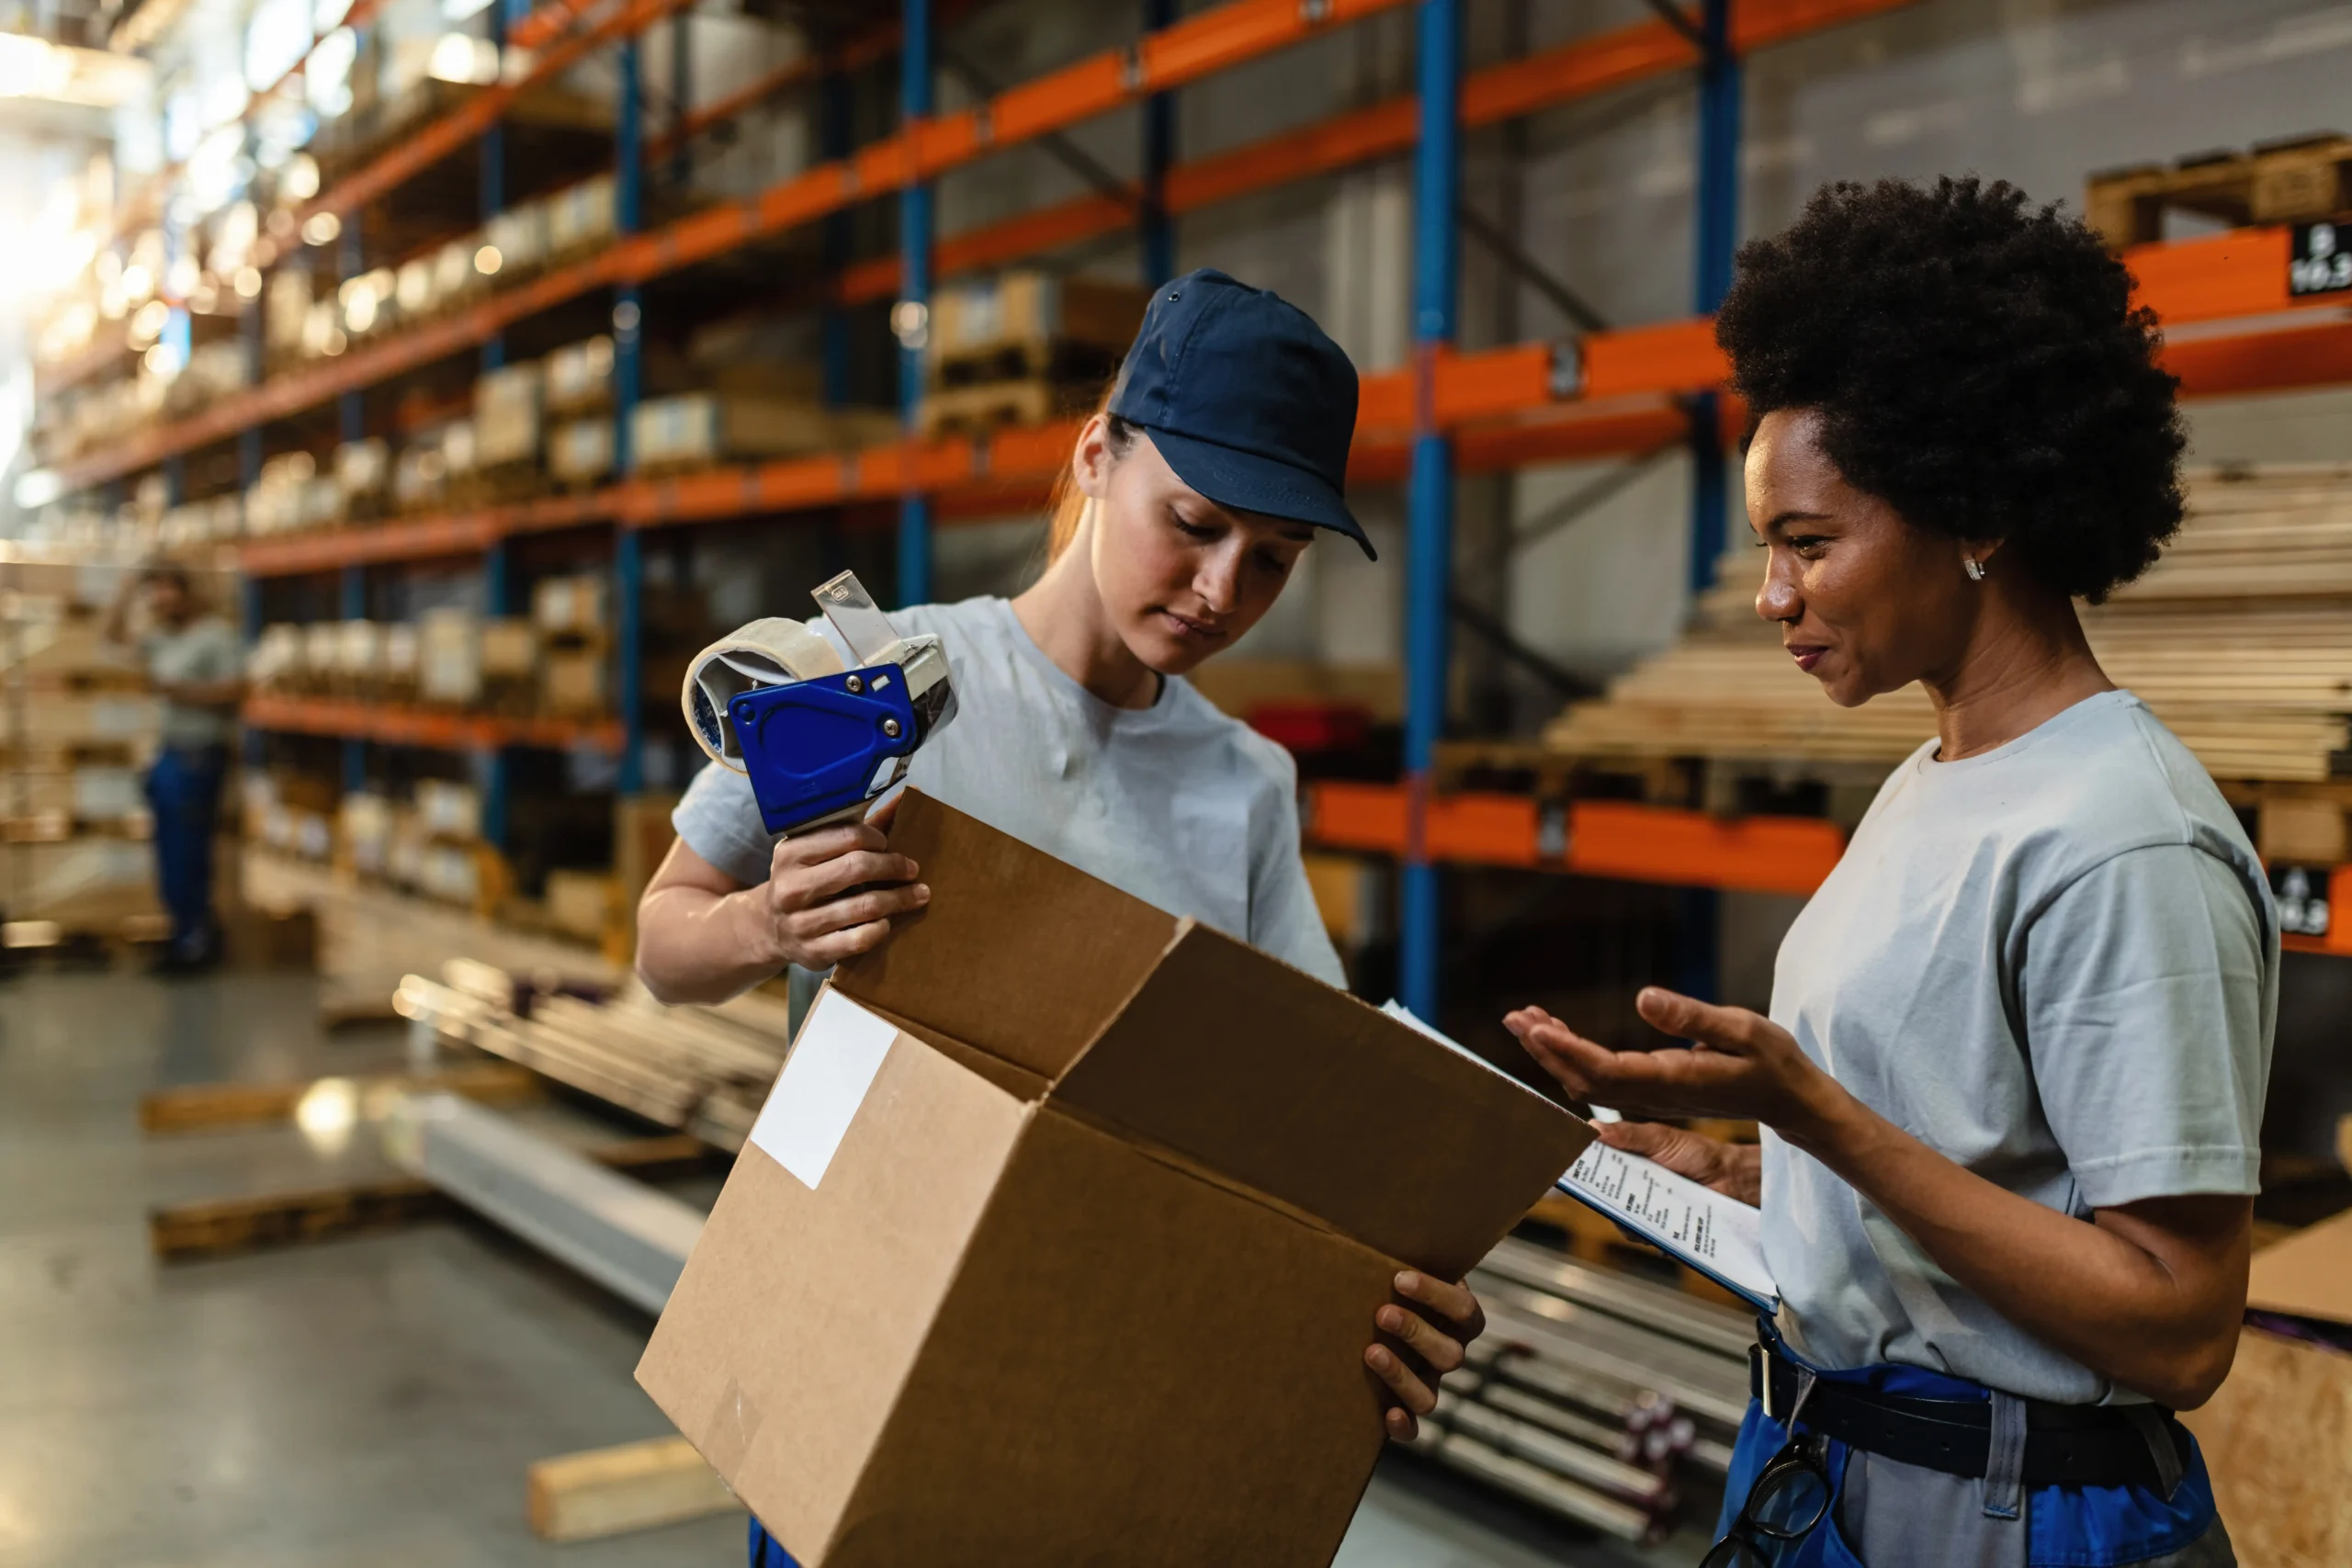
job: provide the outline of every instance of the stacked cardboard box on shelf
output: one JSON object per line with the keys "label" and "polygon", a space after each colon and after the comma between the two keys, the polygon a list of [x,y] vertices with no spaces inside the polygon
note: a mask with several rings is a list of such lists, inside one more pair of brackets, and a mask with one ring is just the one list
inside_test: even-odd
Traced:
{"label": "stacked cardboard box on shelf", "polygon": [[991,280],[943,289],[932,306],[929,351],[930,382],[919,419],[924,435],[984,431],[1001,425],[1034,425],[1094,407],[1140,325],[1151,290],[1120,283],[1021,269]]}
{"label": "stacked cardboard box on shelf", "polygon": [[540,709],[551,716],[593,717],[607,713],[611,705],[608,672],[612,661],[607,582],[601,574],[548,577],[536,585],[532,595],[532,624],[540,640]]}

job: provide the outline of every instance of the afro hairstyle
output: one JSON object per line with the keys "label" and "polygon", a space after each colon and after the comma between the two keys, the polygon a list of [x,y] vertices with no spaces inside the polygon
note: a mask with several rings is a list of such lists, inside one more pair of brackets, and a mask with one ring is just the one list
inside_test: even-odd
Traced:
{"label": "afro hairstyle", "polygon": [[1792,408],[1818,413],[1823,448],[1849,483],[1887,502],[1910,524],[1965,540],[2004,539],[2046,583],[2095,604],[2146,570],[2182,521],[2184,501],[2177,467],[2187,441],[2176,403],[2177,381],[2155,363],[2161,342],[2154,312],[2131,303],[2132,276],[2089,228],[2004,183],[1944,177],[1928,188],[1894,180],[1823,186],[1785,232],[1745,244],[1715,330],[1753,420]]}

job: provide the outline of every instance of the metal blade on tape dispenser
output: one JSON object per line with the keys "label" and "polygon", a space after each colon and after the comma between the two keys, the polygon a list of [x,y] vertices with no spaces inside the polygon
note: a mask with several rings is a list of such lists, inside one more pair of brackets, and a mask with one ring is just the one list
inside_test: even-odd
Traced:
{"label": "metal blade on tape dispenser", "polygon": [[866,665],[886,662],[899,636],[886,615],[878,607],[853,571],[844,571],[813,590],[812,597],[850,651],[853,664]]}

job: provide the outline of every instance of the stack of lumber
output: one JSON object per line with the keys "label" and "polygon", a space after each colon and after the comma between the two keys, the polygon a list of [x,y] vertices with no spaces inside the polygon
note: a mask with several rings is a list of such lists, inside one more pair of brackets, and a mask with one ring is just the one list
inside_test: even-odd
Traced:
{"label": "stack of lumber", "polygon": [[783,1064],[789,1042],[789,1010],[785,1000],[755,991],[715,1006],[663,1007],[634,983],[608,1003],[534,988],[496,966],[461,957],[446,963],[441,982],[413,974],[403,978],[394,1006],[403,1016],[656,1122],[689,1133],[720,1148],[740,1149]]}
{"label": "stack of lumber", "polygon": [[[2254,780],[2323,780],[2346,745],[2352,694],[2352,466],[2286,465],[2203,471],[2192,477],[2190,518],[2156,567],[2084,618],[2092,644],[2109,676],[2143,697],[2218,777]],[[1620,677],[1602,698],[1572,705],[1545,730],[1548,750],[1594,759],[1670,756],[1897,762],[1935,731],[1928,696],[1915,684],[1850,710],[1836,707],[1779,648],[1779,630],[1753,614],[1755,559],[1745,555],[1726,566],[1681,642]]]}

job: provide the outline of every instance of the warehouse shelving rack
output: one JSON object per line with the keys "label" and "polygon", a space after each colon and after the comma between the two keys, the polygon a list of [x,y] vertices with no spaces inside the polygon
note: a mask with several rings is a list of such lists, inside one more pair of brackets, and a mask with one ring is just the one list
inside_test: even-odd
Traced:
{"label": "warehouse shelving rack", "polygon": [[[1398,856],[1405,866],[1400,992],[1410,1006],[1435,1012],[1439,867],[1449,861],[1549,867],[1698,886],[1804,890],[1836,857],[1835,828],[1789,821],[1730,822],[1645,807],[1582,803],[1549,814],[1530,798],[1441,795],[1432,787],[1450,637],[1447,585],[1453,474],[1688,445],[1698,464],[1691,522],[1694,588],[1720,552],[1725,506],[1720,456],[1744,414],[1720,389],[1725,369],[1706,316],[1728,281],[1736,216],[1740,62],[1770,44],[1897,9],[1907,0],[1703,0],[1694,13],[1654,0],[1658,17],[1472,73],[1461,67],[1459,0],[1419,0],[1419,91],[1220,154],[1175,164],[1165,116],[1176,89],[1408,0],[1231,0],[1178,21],[1156,0],[1137,45],[1092,56],[944,116],[931,111],[930,0],[814,64],[796,64],[726,99],[692,109],[676,82],[677,118],[661,140],[645,136],[635,39],[682,0],[639,0],[583,30],[569,0],[553,0],[507,28],[548,48],[522,86],[604,46],[622,51],[615,159],[623,238],[607,251],[325,364],[280,375],[187,418],[62,466],[69,485],[103,484],[234,437],[257,467],[261,427],[477,347],[494,364],[505,327],[606,288],[616,302],[616,446],[624,452],[637,367],[636,291],[648,282],[896,195],[903,252],[834,266],[816,305],[898,301],[902,410],[910,413],[931,282],[1142,225],[1148,270],[1168,271],[1168,221],[1217,202],[1412,150],[1417,190],[1414,352],[1405,369],[1364,378],[1354,479],[1407,482],[1409,504],[1407,772],[1400,787],[1320,785],[1312,805],[1319,842]],[[1595,93],[1685,70],[1701,75],[1693,318],[1465,354],[1453,344],[1459,134]],[[879,447],[658,479],[625,476],[597,492],[243,545],[244,570],[257,577],[342,571],[348,599],[367,566],[478,555],[501,609],[507,539],[591,524],[613,525],[623,675],[620,725],[565,729],[562,743],[613,746],[626,790],[641,782],[641,705],[633,688],[644,530],[862,502],[899,508],[902,600],[926,592],[933,526],[1034,499],[1067,457],[1072,425]],[[2166,363],[2198,397],[2352,381],[2352,318],[2288,297],[2286,230],[2249,230],[2132,253],[2143,296],[2176,331]],[[896,49],[901,60],[900,129],[761,191],[640,232],[644,166],[705,130],[831,66],[871,64]],[[1136,190],[1091,194],[957,234],[932,236],[930,186],[941,174],[1136,101],[1147,105],[1145,164]],[[304,210],[348,212],[477,138],[492,149],[513,92],[485,93],[323,193]],[[552,742],[532,727],[424,724],[346,705],[258,705],[254,725],[479,750]],[[488,818],[505,810],[493,766]]]}

